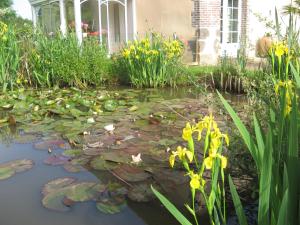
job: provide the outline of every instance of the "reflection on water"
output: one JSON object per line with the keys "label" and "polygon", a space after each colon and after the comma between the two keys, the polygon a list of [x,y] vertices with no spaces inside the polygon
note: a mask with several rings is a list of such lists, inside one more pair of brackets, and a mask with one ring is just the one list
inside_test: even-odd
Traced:
{"label": "reflection on water", "polygon": [[[21,173],[7,180],[0,181],[0,224],[7,225],[98,225],[141,225],[146,224],[153,225],[162,224],[171,225],[177,222],[156,202],[142,204],[128,203],[128,207],[120,213],[113,215],[107,215],[99,212],[96,208],[94,202],[80,203],[75,205],[72,210],[66,213],[62,213],[49,210],[42,207],[41,202],[42,195],[41,192],[43,186],[51,180],[62,177],[70,177],[70,174],[66,172],[61,166],[54,167],[45,165],[43,161],[47,156],[44,152],[33,149],[31,144],[12,144],[8,146],[0,145],[0,163],[6,162],[10,160],[28,158],[34,160],[35,164],[34,168],[24,173]],[[97,176],[87,171],[79,173],[73,174],[71,176],[81,181],[99,181]]]}
{"label": "reflection on water", "polygon": [[[32,143],[26,144],[16,144],[14,141],[15,136],[22,134],[22,131],[17,130],[15,126],[2,126],[0,129],[1,142],[0,147],[0,163],[18,159],[31,159],[36,163],[32,170],[19,174],[9,179],[0,181],[0,225],[121,225],[174,225],[178,224],[174,218],[156,201],[145,203],[139,203],[128,201],[126,209],[121,212],[114,215],[107,215],[99,212],[95,206],[95,202],[77,203],[68,213],[62,213],[49,210],[43,207],[41,201],[42,197],[41,190],[45,184],[54,179],[64,177],[74,177],[81,181],[92,181],[105,183],[118,180],[108,172],[101,172],[93,170],[70,174],[60,166],[48,166],[42,162],[49,157],[47,151],[41,151],[34,149]],[[204,93],[198,93],[188,88],[177,88],[179,89],[149,90],[141,92],[137,96],[139,102],[149,102],[155,100],[167,100],[177,98],[184,98],[201,99]],[[169,196],[174,203],[181,204],[188,200],[189,191],[185,185],[168,188]],[[244,102],[246,98],[242,97],[235,99],[230,99],[231,101]],[[54,153],[59,154],[63,150],[59,150]]]}

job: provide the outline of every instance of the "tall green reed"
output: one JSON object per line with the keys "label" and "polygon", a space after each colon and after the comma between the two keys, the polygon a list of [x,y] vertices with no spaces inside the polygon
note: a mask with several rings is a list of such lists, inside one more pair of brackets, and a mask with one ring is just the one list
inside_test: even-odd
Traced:
{"label": "tall green reed", "polygon": [[[192,125],[188,122],[182,133],[182,138],[187,142],[187,148],[178,146],[177,150],[172,152],[169,160],[171,167],[173,167],[177,158],[185,170],[190,179],[190,187],[192,199],[191,202],[191,207],[189,204],[185,204],[188,211],[194,218],[194,224],[201,224],[198,219],[196,207],[196,195],[201,196],[202,202],[197,204],[205,204],[209,217],[211,225],[226,224],[226,211],[225,188],[225,178],[224,171],[227,166],[227,158],[222,155],[223,151],[223,141],[229,146],[229,140],[228,136],[220,131],[212,115],[203,118],[204,120]],[[162,203],[169,211],[181,224],[186,225],[192,224],[188,219],[181,214],[172,203],[156,190],[152,187],[153,192]],[[203,144],[203,150],[197,149],[196,150],[193,135],[197,136],[197,140]],[[205,134],[204,138],[201,136]]]}
{"label": "tall green reed", "polygon": [[140,88],[143,87],[162,87],[167,85],[172,86],[176,85],[176,81],[179,76],[180,72],[180,59],[183,53],[183,47],[181,43],[177,40],[164,39],[161,35],[156,34],[152,34],[140,40],[137,40],[125,46],[119,58],[127,74],[132,85]]}
{"label": "tall green reed", "polygon": [[19,62],[20,64],[19,47],[18,42],[16,38],[16,35],[12,26],[13,25],[8,25],[2,22],[0,22],[0,86],[2,87],[2,91],[4,92],[8,89],[13,89],[16,83],[17,78],[18,74]]}
{"label": "tall green reed", "polygon": [[31,65],[31,76],[34,85],[39,87],[66,86],[86,87],[89,85],[99,85],[109,81],[111,77],[111,61],[107,56],[107,52],[105,48],[99,44],[97,40],[92,38],[88,38],[84,40],[81,46],[79,46],[75,35],[71,33],[66,37],[61,36],[59,33],[51,37],[47,37],[42,33],[37,33],[33,42],[33,47],[31,50],[31,55],[29,64]]}
{"label": "tall green reed", "polygon": [[[287,37],[286,40],[275,43],[271,49],[271,63],[273,83],[273,87],[276,98],[274,102],[268,101],[268,111],[267,121],[259,121],[255,115],[253,116],[254,132],[254,137],[252,136],[233,109],[219,93],[219,95],[223,104],[232,118],[252,156],[256,164],[259,181],[258,225],[295,225],[300,223],[300,185],[298,181],[300,180],[300,139],[299,135],[300,125],[300,114],[298,97],[300,88],[299,60],[297,56],[299,49],[295,48],[296,44]],[[241,225],[247,224],[246,218],[243,211],[239,197],[231,178],[229,177],[230,188],[237,214]],[[267,127],[262,128],[261,122],[266,122]]]}

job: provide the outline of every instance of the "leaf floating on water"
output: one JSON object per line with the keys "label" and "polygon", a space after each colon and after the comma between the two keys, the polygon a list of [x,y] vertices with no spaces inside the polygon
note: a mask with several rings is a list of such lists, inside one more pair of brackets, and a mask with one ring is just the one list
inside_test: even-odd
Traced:
{"label": "leaf floating on water", "polygon": [[114,151],[106,152],[102,152],[101,155],[103,159],[109,161],[118,163],[122,163],[126,164],[130,162],[130,156],[124,154],[124,152],[120,152],[115,150]]}
{"label": "leaf floating on water", "polygon": [[63,189],[59,189],[56,191],[51,192],[44,196],[43,200],[42,198],[42,203],[44,207],[52,210],[64,212],[71,210],[69,209],[71,208],[63,204],[63,201],[67,192],[68,192],[68,188],[61,188]]}
{"label": "leaf floating on water", "polygon": [[110,162],[105,160],[100,156],[95,158],[91,161],[91,167],[96,170],[102,170],[107,171],[105,170],[110,170],[114,169],[118,167],[118,164],[113,162]]}
{"label": "leaf floating on water", "polygon": [[0,165],[0,180],[8,179],[17,173],[24,172],[32,168],[34,164],[35,163],[31,160],[24,159],[22,160],[16,160],[1,164]]}
{"label": "leaf floating on water", "polygon": [[154,197],[153,193],[150,188],[150,184],[140,184],[135,186],[129,190],[128,197],[131,200],[137,202],[148,202],[154,199]]}
{"label": "leaf floating on water", "polygon": [[74,178],[67,177],[65,178],[59,178],[51,181],[45,185],[41,193],[45,195],[51,192],[53,192],[66,187],[75,182],[77,180]]}
{"label": "leaf floating on water", "polygon": [[95,197],[96,191],[92,188],[97,184],[93,182],[84,182],[82,183],[74,184],[68,188],[68,192],[66,193],[66,197],[75,202],[82,202],[91,200]]}
{"label": "leaf floating on water", "polygon": [[102,199],[99,201],[98,201],[96,205],[97,209],[103,213],[108,214],[113,214],[120,213],[126,206],[127,205],[124,197],[122,196],[116,196],[112,198]]}
{"label": "leaf floating on water", "polygon": [[118,103],[114,100],[106,100],[104,103],[104,109],[109,112],[117,111],[116,110],[118,106]]}
{"label": "leaf floating on water", "polygon": [[83,154],[83,151],[80,149],[69,149],[71,150],[66,150],[62,153],[64,156],[73,157],[79,156]]}
{"label": "leaf floating on water", "polygon": [[105,190],[105,186],[103,185],[92,182],[74,182],[77,181],[73,178],[65,177],[67,178],[59,178],[49,182],[49,183],[44,186],[42,193],[44,196],[42,200],[42,203],[44,207],[49,209],[63,212],[68,211],[71,206],[77,202],[82,202],[91,200],[96,199],[99,194]]}
{"label": "leaf floating on water", "polygon": [[8,167],[2,167],[4,168],[0,168],[0,180],[4,180],[9,178],[15,174],[15,172],[12,168]]}
{"label": "leaf floating on water", "polygon": [[78,173],[86,170],[81,166],[79,165],[74,165],[70,163],[64,165],[64,169],[68,172],[73,173]]}
{"label": "leaf floating on water", "polygon": [[123,166],[119,166],[117,169],[113,170],[114,173],[124,180],[128,182],[139,182],[144,181],[151,177],[151,175],[143,170],[139,168],[133,166],[127,165],[121,165]]}
{"label": "leaf floating on water", "polygon": [[54,166],[63,165],[71,161],[72,160],[68,157],[61,155],[54,155],[52,156],[51,156],[45,160],[44,161],[45,164]]}

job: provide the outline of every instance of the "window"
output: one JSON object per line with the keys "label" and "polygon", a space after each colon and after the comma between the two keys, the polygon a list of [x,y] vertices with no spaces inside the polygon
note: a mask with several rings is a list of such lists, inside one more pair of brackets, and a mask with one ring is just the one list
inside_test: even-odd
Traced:
{"label": "window", "polygon": [[[221,0],[221,8],[220,29],[220,39],[222,44],[225,40],[225,43],[238,43],[239,31],[239,0]],[[226,16],[226,18],[223,17]]]}

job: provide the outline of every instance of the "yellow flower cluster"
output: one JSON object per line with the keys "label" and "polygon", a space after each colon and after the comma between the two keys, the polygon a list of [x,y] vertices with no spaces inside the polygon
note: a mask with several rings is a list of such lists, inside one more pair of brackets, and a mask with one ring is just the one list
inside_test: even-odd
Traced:
{"label": "yellow flower cluster", "polygon": [[[206,131],[206,135],[205,142],[208,140],[206,149],[204,151],[204,157],[206,157],[203,162],[204,167],[208,170],[212,169],[216,159],[219,159],[221,163],[221,169],[225,169],[227,166],[227,158],[219,153],[219,150],[222,144],[223,139],[228,146],[229,144],[229,138],[227,134],[223,134],[220,130],[212,115],[203,118],[203,120],[194,125],[187,123],[185,127],[182,132],[182,138],[189,143],[193,141],[193,134],[198,132],[198,141],[200,141],[203,132]],[[196,174],[192,171],[190,171],[188,166],[186,166],[186,163],[190,163],[195,159],[194,149],[189,150],[180,146],[178,146],[177,151],[173,151],[169,159],[171,167],[173,167],[175,162],[176,156],[180,160],[188,171],[191,179],[190,184],[191,188],[196,189],[203,188],[205,182],[202,178],[201,172],[198,174]],[[206,156],[206,150],[208,150],[208,156]]]}
{"label": "yellow flower cluster", "polygon": [[282,41],[283,42],[274,42],[271,47],[271,51],[274,52],[277,57],[280,57],[285,54],[288,54],[289,50],[288,46],[287,46],[286,42]]}
{"label": "yellow flower cluster", "polygon": [[183,52],[183,48],[179,41],[178,40],[174,40],[172,41],[165,41],[164,44],[164,49],[167,54],[166,54],[168,59],[171,59],[175,57],[179,57],[182,53]]}
{"label": "yellow flower cluster", "polygon": [[7,39],[6,33],[8,32],[8,26],[4,23],[0,21],[0,39],[4,41],[8,40]]}
{"label": "yellow flower cluster", "polygon": [[159,36],[155,36],[152,41],[148,38],[146,38],[132,42],[129,43],[127,47],[123,49],[122,54],[122,56],[126,59],[138,59],[136,60],[142,59],[146,61],[148,63],[155,61],[155,60],[160,54],[165,55],[167,59],[179,58],[178,57],[182,55],[183,50],[182,46],[179,41],[175,40],[172,41],[168,40],[163,40],[163,38]]}
{"label": "yellow flower cluster", "polygon": [[294,86],[292,81],[290,80],[286,81],[280,81],[276,84],[275,85],[275,91],[276,95],[279,95],[280,88],[284,88],[285,90],[285,103],[284,116],[288,116],[290,113],[292,109],[292,99],[294,96],[293,92]]}
{"label": "yellow flower cluster", "polygon": [[124,48],[122,52],[122,56],[126,59],[135,59],[137,60],[142,59],[146,59],[146,60],[149,64],[155,56],[159,55],[159,54],[158,50],[152,49],[151,48],[151,44],[149,39],[147,38],[146,38],[139,41],[134,41],[133,43],[129,43],[128,47]]}

